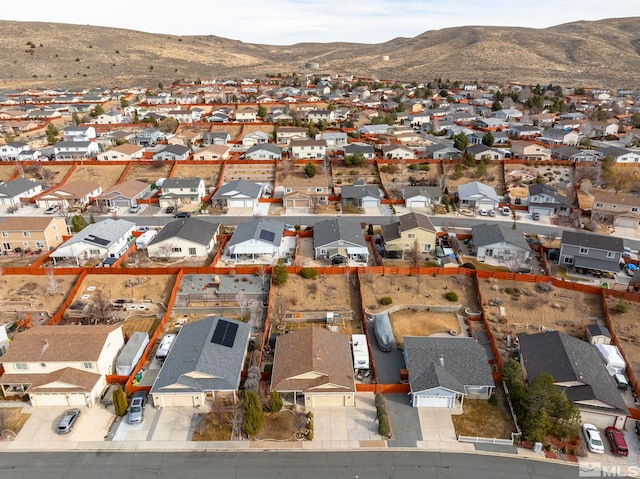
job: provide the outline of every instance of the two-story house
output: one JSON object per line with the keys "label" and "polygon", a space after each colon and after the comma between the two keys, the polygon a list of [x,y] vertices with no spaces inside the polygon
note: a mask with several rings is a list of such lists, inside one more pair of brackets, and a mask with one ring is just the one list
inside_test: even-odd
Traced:
{"label": "two-story house", "polygon": [[611,192],[601,190],[591,189],[590,192],[593,197],[593,204],[591,210],[591,219],[596,222],[608,224],[612,224],[616,226],[630,228],[637,228],[640,223],[640,198],[635,196],[615,194]]}
{"label": "two-story house", "polygon": [[532,161],[546,160],[547,161],[551,159],[551,151],[547,148],[535,143],[523,141],[513,141],[511,147],[511,153],[513,157],[523,160]]}
{"label": "two-story house", "polygon": [[328,131],[324,131],[316,135],[316,140],[322,140],[326,142],[327,149],[334,150],[339,149],[343,149],[348,143],[348,138],[347,134],[343,132]]}
{"label": "two-story house", "polygon": [[622,238],[570,231],[563,231],[558,264],[579,273],[590,273],[598,275],[609,274],[614,274],[620,271],[620,263],[623,251],[623,242]]}
{"label": "two-story house", "polygon": [[69,126],[62,129],[63,137],[63,141],[74,142],[74,141],[81,142],[90,142],[96,140],[96,131],[94,127],[88,126]]}
{"label": "two-story house", "polygon": [[234,120],[237,122],[257,122],[257,109],[248,107],[238,109],[234,113]]}
{"label": "two-story house", "polygon": [[159,197],[160,207],[163,208],[170,206],[179,207],[186,204],[197,203],[198,207],[202,198],[206,197],[205,181],[201,178],[168,178],[163,181],[161,187],[161,194]]}
{"label": "two-story house", "polygon": [[544,184],[534,184],[529,186],[528,191],[528,210],[529,214],[537,213],[544,216],[563,215],[568,215],[570,212],[570,203],[567,197],[559,193],[555,187]]}
{"label": "two-story house", "polygon": [[98,144],[94,141],[83,141],[75,140],[73,141],[60,141],[54,145],[54,155],[56,160],[82,160],[96,157],[100,151]]}
{"label": "two-story house", "polygon": [[16,141],[4,145],[0,145],[0,160],[5,161],[15,160],[18,159],[19,154],[23,152],[29,151],[29,143]]}
{"label": "two-story house", "polygon": [[426,253],[431,252],[436,243],[436,230],[427,215],[415,213],[410,213],[398,217],[398,221],[386,225],[382,225],[382,235],[385,252],[401,256],[402,252],[411,250],[417,243],[417,248],[419,252]]}
{"label": "two-story house", "polygon": [[19,398],[28,397],[33,407],[60,406],[90,407],[98,401],[101,393],[106,387],[106,376],[115,374],[115,363],[117,356],[124,346],[124,338],[121,325],[93,325],[89,326],[67,325],[58,325],[54,327],[36,327],[17,334],[0,361],[4,372],[0,378],[0,387],[5,398]]}
{"label": "two-story house", "polygon": [[160,140],[164,139],[164,134],[159,130],[153,127],[149,127],[142,130],[137,133],[131,140],[131,142],[141,146],[155,146]]}
{"label": "two-story house", "polygon": [[326,142],[323,140],[291,140],[291,156],[296,159],[322,159],[326,154]]}
{"label": "two-story house", "polygon": [[328,175],[318,174],[310,178],[304,172],[304,166],[298,166],[290,171],[283,172],[283,177],[278,183],[283,186],[278,186],[274,193],[274,197],[282,196],[283,205],[288,213],[296,213],[303,214],[312,213],[316,205],[327,206],[330,193],[329,180]]}
{"label": "two-story house", "polygon": [[276,145],[286,146],[290,145],[293,140],[308,140],[308,129],[302,127],[284,126],[282,127],[278,127],[276,133]]}
{"label": "two-story house", "polygon": [[321,121],[322,121],[328,124],[335,122],[335,115],[333,111],[329,110],[312,110],[307,113],[307,118],[309,122],[316,124]]}
{"label": "two-story house", "polygon": [[16,205],[20,204],[20,198],[30,198],[38,194],[42,191],[42,183],[32,180],[19,177],[15,179],[0,184],[0,205],[7,206]]}
{"label": "two-story house", "polygon": [[9,216],[0,220],[0,243],[2,251],[7,252],[13,251],[17,248],[21,248],[25,251],[30,250],[34,250],[51,251],[61,244],[63,236],[67,234],[65,219],[61,216],[51,217],[43,217],[35,216],[21,217]]}

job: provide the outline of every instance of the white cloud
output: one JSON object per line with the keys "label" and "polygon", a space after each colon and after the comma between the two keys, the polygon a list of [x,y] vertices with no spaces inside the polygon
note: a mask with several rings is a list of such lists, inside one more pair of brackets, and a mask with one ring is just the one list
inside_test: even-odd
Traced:
{"label": "white cloud", "polygon": [[259,2],[252,0],[235,0],[230,2],[217,0],[150,1],[110,0],[101,11],[83,1],[67,0],[61,8],[52,9],[50,0],[30,0],[28,10],[20,2],[7,2],[2,7],[1,17],[12,20],[70,23],[119,27],[158,33],[181,35],[204,35],[209,34],[256,43],[287,44],[301,42],[320,42],[345,41],[375,43],[386,41],[399,36],[412,37],[425,31],[457,26],[479,25],[520,26],[539,28],[575,21],[640,15],[640,3],[636,0],[619,0],[611,4],[597,0],[556,0],[520,1],[494,0],[490,2],[475,0],[434,1],[430,0],[272,0]]}

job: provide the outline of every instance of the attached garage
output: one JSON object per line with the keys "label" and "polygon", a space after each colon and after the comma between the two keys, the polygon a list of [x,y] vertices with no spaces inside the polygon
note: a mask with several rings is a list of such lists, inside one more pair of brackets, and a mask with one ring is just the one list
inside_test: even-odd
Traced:
{"label": "attached garage", "polygon": [[305,407],[335,407],[354,406],[354,395],[350,393],[348,394],[305,394]]}
{"label": "attached garage", "polygon": [[423,407],[446,408],[451,408],[455,407],[455,393],[449,391],[449,395],[433,395],[417,393],[413,395],[413,407]]}
{"label": "attached garage", "polygon": [[37,407],[50,407],[54,406],[75,407],[81,407],[92,406],[93,402],[89,394],[79,393],[74,393],[64,394],[60,393],[42,394],[37,394],[31,393],[29,395],[32,406]]}
{"label": "attached garage", "polygon": [[379,207],[381,202],[377,199],[364,198],[362,201],[362,207]]}
{"label": "attached garage", "polygon": [[537,213],[542,216],[553,216],[554,214],[554,210],[553,208],[549,208],[538,206],[529,205],[529,210],[530,214]]}
{"label": "attached garage", "polygon": [[232,200],[228,200],[228,204],[227,202],[228,207],[239,208],[251,208],[255,205],[255,201],[252,199],[236,199]]}
{"label": "attached garage", "polygon": [[156,408],[165,407],[200,407],[204,402],[204,394],[152,394],[153,404]]}
{"label": "attached garage", "polygon": [[409,202],[408,202],[406,206],[408,207],[425,208],[427,207],[427,202],[423,200],[422,201],[418,200],[413,200]]}
{"label": "attached garage", "polygon": [[622,216],[617,216],[614,220],[614,226],[629,228],[637,228],[639,224],[639,221],[637,217],[620,215]]}

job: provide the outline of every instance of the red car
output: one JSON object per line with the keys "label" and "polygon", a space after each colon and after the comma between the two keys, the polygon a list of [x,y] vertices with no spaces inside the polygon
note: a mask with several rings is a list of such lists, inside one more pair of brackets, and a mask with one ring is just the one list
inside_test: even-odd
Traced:
{"label": "red car", "polygon": [[606,427],[605,430],[605,434],[610,444],[610,448],[611,452],[615,455],[622,456],[628,456],[629,453],[627,444],[623,434],[621,430],[615,427]]}

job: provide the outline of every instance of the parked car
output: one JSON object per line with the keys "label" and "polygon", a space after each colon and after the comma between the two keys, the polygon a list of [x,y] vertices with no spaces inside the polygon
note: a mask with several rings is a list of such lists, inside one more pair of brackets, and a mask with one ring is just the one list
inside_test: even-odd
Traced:
{"label": "parked car", "polygon": [[595,426],[591,424],[586,423],[582,425],[582,430],[585,440],[587,447],[591,452],[595,453],[604,454],[604,445],[599,432]]}
{"label": "parked car", "polygon": [[533,214],[532,212],[532,219],[535,221],[539,221],[540,219],[540,214],[538,212],[534,212]]}
{"label": "parked car", "polygon": [[443,249],[441,246],[437,246],[435,249],[436,256],[439,258],[441,258],[445,256],[445,254]]}
{"label": "parked car", "polygon": [[629,384],[626,378],[623,374],[618,373],[613,375],[614,380],[616,383],[618,389],[622,391],[627,391],[629,388]]}
{"label": "parked car", "polygon": [[488,215],[491,217],[495,217],[496,215],[496,211],[493,209],[488,211]]}
{"label": "parked car", "polygon": [[130,214],[131,213],[134,214],[139,212],[141,208],[142,207],[138,204],[137,204],[133,206],[129,209]]}
{"label": "parked car", "polygon": [[624,247],[623,248],[623,252],[622,256],[628,258],[630,258],[632,254],[632,251],[630,247],[626,246]]}
{"label": "parked car", "polygon": [[144,408],[146,403],[147,397],[146,391],[138,391],[133,394],[133,396],[127,412],[127,423],[132,424],[142,422],[144,418]]}
{"label": "parked car", "polygon": [[505,206],[500,209],[500,210],[503,216],[509,216],[511,213],[511,211],[509,207]]}
{"label": "parked car", "polygon": [[109,206],[108,210],[110,213],[114,213],[118,212],[119,208],[118,206],[112,205],[113,206]]}
{"label": "parked car", "polygon": [[611,451],[614,455],[623,456],[628,456],[629,453],[627,444],[623,434],[621,430],[615,427],[611,426],[606,428],[605,429],[605,434],[609,442]]}
{"label": "parked car", "polygon": [[65,434],[70,433],[82,412],[78,409],[73,408],[66,411],[61,418],[58,424],[56,431],[59,434]]}
{"label": "parked car", "polygon": [[487,216],[488,212],[486,209],[482,208],[481,208],[478,210],[478,214],[481,216]]}
{"label": "parked car", "polygon": [[45,214],[54,214],[61,209],[59,205],[53,205],[51,206],[46,209]]}
{"label": "parked car", "polygon": [[165,213],[170,214],[174,212],[175,210],[175,206],[167,206],[166,210],[165,208]]}
{"label": "parked car", "polygon": [[191,217],[191,213],[189,212],[180,212],[174,215],[175,218],[187,218]]}

